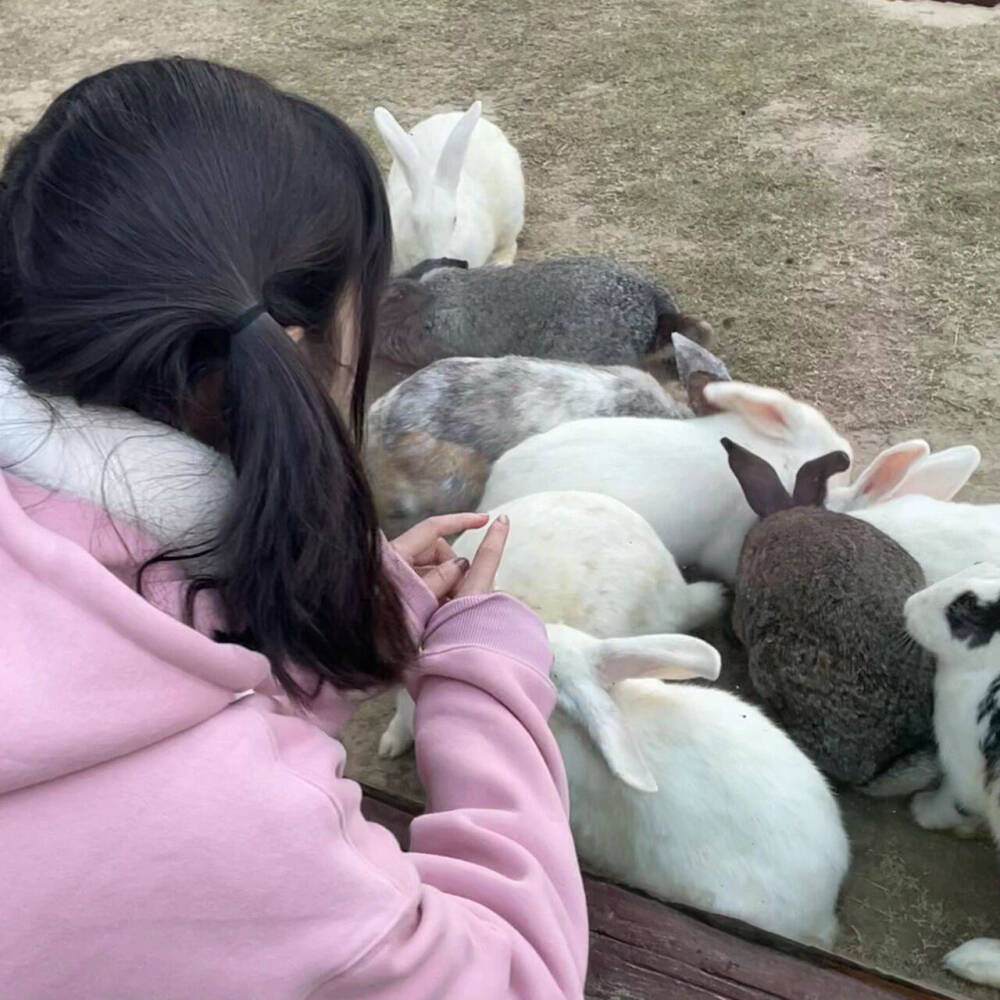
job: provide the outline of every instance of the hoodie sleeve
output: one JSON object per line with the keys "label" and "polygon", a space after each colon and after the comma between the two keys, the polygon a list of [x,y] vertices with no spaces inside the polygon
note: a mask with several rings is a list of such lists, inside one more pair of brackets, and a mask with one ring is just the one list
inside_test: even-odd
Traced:
{"label": "hoodie sleeve", "polygon": [[421,660],[409,683],[416,700],[415,727],[417,766],[427,794],[427,812],[412,823],[409,857],[421,882],[415,901],[362,958],[315,994],[312,1000],[517,1000],[582,997],[586,966],[587,923],[582,881],[568,824],[565,774],[547,719],[555,703],[555,693],[547,675],[552,661],[543,625],[532,612],[507,595],[494,594],[451,601],[432,616],[425,633]]}

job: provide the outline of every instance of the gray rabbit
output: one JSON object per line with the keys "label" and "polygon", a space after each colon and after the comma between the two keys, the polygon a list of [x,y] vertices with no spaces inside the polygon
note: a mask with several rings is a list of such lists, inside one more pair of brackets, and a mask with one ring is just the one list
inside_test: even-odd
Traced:
{"label": "gray rabbit", "polygon": [[424,516],[476,508],[494,460],[522,440],[567,421],[596,416],[625,416],[684,418],[712,411],[702,391],[709,380],[730,380],[724,364],[704,348],[679,334],[674,337],[678,370],[688,391],[688,406],[674,399],[649,374],[628,366],[604,367],[520,357],[442,359],[408,377],[373,404],[367,422],[365,458],[384,529],[399,532]]}
{"label": "gray rabbit", "polygon": [[442,358],[457,356],[495,357],[518,355],[609,365],[669,358],[672,354],[670,335],[676,331],[707,347],[712,336],[709,324],[682,314],[669,291],[629,267],[601,258],[569,258],[468,269],[462,261],[444,259],[425,261],[389,283],[380,308],[378,350],[382,356],[406,365],[421,366]]}
{"label": "gray rabbit", "polygon": [[848,469],[848,455],[837,451],[803,464],[790,497],[770,464],[728,439],[722,439],[732,468],[752,509],[762,518],[748,533],[740,556],[733,612],[734,631],[747,648],[751,682],[770,713],[824,772],[837,781],[860,785],[911,754],[925,752],[932,743],[933,659],[906,634],[903,612],[905,601],[925,585],[921,567],[896,542],[864,521],[823,509],[829,475]]}

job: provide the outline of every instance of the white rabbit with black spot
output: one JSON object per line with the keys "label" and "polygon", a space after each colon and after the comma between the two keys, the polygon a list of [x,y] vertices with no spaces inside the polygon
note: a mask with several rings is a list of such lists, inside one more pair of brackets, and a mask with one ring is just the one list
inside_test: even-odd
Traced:
{"label": "white rabbit with black spot", "polygon": [[[1000,844],[1000,564],[978,563],[919,592],[906,601],[905,614],[909,633],[938,659],[935,682],[934,729],[945,779],[937,790],[919,793],[912,801],[912,812],[918,824],[929,829],[949,829],[962,834],[971,832],[981,818],[986,820],[996,841]],[[1000,940],[980,938],[968,941],[945,957],[944,966],[955,974],[975,982],[1000,987]]]}

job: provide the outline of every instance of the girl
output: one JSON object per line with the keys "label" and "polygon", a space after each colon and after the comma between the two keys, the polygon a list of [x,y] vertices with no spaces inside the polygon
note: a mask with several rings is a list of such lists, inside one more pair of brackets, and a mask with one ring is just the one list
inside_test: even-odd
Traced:
{"label": "girl", "polygon": [[[507,527],[494,523],[471,567],[454,560],[443,536],[484,523],[476,514],[425,521],[390,546],[380,539],[355,448],[330,391],[360,429],[377,302],[392,248],[380,175],[365,145],[338,119],[243,72],[185,59],[118,66],[73,86],[10,152],[0,182],[0,574],[3,586],[0,698],[6,713],[0,732],[0,996],[24,1000],[250,1000],[551,998],[582,996],[586,951],[585,903],[567,822],[564,772],[545,720],[554,703],[544,629],[526,608],[491,590]],[[332,737],[364,693],[401,680],[417,698],[417,756],[429,811],[413,823],[410,853],[361,815],[359,786],[343,778],[344,750]]]}

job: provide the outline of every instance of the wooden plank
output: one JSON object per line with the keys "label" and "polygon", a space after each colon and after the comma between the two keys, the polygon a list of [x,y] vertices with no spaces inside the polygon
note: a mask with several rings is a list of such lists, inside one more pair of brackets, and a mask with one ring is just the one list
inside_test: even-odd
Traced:
{"label": "wooden plank", "polygon": [[[735,921],[681,911],[626,888],[586,875],[585,879],[590,927],[590,957],[587,1000],[846,1000],[892,1000],[943,997],[932,991],[890,978],[825,953],[784,941]],[[362,807],[367,818],[388,828],[406,848],[410,823],[417,810],[413,804],[377,790],[367,790]]]}
{"label": "wooden plank", "polygon": [[[933,996],[928,991],[885,978],[872,971],[848,966],[823,953],[789,943],[787,947],[802,951],[802,955],[791,955],[769,943],[755,942],[709,924],[699,916],[690,915],[628,889],[589,877],[585,878],[593,954],[626,957],[617,944],[632,949],[630,960],[651,970],[734,1000],[756,1000],[760,997],[794,997],[798,1000],[883,1000]],[[774,939],[758,931],[760,937]],[[732,926],[745,926],[731,920]]]}

